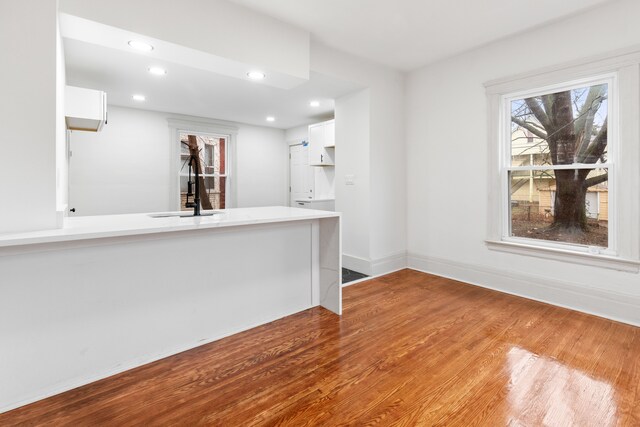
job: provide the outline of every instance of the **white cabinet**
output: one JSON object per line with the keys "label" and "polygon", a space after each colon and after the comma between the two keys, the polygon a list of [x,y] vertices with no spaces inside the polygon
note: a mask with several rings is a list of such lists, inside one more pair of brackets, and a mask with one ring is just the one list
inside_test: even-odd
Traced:
{"label": "white cabinet", "polygon": [[325,141],[324,146],[326,148],[335,148],[335,122],[336,121],[332,120],[330,121],[325,123],[324,128],[325,129],[324,134]]}
{"label": "white cabinet", "polygon": [[334,166],[335,146],[335,124],[333,120],[315,124],[309,126],[309,165],[314,166]]}
{"label": "white cabinet", "polygon": [[65,91],[65,115],[67,128],[71,130],[91,131],[94,132],[100,131],[102,127],[107,121],[107,108],[106,93],[101,91],[71,86],[66,86]]}

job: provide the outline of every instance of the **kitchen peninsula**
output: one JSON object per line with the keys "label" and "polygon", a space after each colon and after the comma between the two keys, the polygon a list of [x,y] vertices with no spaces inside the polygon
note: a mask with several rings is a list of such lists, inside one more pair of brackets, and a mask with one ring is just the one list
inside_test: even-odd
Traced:
{"label": "kitchen peninsula", "polygon": [[153,217],[148,214],[134,214],[68,218],[63,229],[0,235],[0,286],[3,297],[0,303],[0,324],[2,329],[3,347],[0,377],[8,381],[0,389],[0,410],[25,404],[268,322],[319,305],[341,314],[340,213],[283,207],[224,209],[213,216],[191,217]]}

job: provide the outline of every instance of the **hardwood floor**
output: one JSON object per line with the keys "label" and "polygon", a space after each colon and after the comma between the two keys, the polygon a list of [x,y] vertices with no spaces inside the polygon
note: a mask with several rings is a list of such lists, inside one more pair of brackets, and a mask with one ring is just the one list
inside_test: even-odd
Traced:
{"label": "hardwood floor", "polygon": [[318,307],[0,415],[0,425],[211,425],[234,426],[261,425],[396,425],[577,426],[640,425],[640,329],[627,325],[409,270],[402,271],[344,288],[344,314],[341,318]]}

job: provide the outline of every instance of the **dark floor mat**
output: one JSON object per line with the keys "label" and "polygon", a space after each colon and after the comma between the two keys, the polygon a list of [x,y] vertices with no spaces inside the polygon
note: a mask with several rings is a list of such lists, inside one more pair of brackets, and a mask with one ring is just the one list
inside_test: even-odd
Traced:
{"label": "dark floor mat", "polygon": [[344,268],[342,268],[342,282],[343,284],[368,277],[368,276],[359,272],[358,272]]}

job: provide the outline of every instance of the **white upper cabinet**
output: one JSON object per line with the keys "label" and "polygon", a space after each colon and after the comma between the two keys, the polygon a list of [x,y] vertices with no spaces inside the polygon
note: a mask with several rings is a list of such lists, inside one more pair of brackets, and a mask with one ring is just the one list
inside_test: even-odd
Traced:
{"label": "white upper cabinet", "polygon": [[335,146],[335,122],[336,121],[332,120],[330,121],[325,123],[324,127],[325,129],[325,142],[324,146],[327,148],[334,148]]}
{"label": "white upper cabinet", "polygon": [[66,86],[65,91],[65,113],[67,128],[71,130],[91,131],[94,132],[100,131],[107,119],[107,108],[106,93],[101,91],[70,86]]}
{"label": "white upper cabinet", "polygon": [[323,155],[325,150],[324,149],[324,126],[321,124],[309,125],[309,145],[308,149],[309,161],[309,165],[313,165],[322,164],[325,160]]}
{"label": "white upper cabinet", "polygon": [[315,124],[309,126],[309,165],[314,166],[334,166],[335,144],[335,122],[332,120],[326,122]]}

